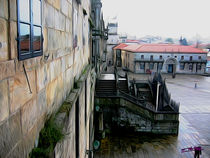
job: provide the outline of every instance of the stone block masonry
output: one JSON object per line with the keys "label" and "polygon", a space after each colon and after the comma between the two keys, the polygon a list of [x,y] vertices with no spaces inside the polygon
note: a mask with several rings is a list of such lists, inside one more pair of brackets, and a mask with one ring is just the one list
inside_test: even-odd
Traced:
{"label": "stone block masonry", "polygon": [[[75,0],[42,0],[42,32],[44,41],[43,44],[43,56],[29,59],[22,61],[18,61],[17,37],[18,33],[17,26],[17,5],[16,0],[0,0],[0,158],[26,158],[37,143],[39,137],[39,133],[43,127],[46,120],[51,114],[56,113],[66,99],[73,94],[74,82],[83,77],[81,81],[79,93],[72,100],[79,98],[79,107],[80,131],[79,138],[81,156],[84,157],[86,149],[89,148],[89,140],[93,139],[87,130],[92,126],[87,125],[91,120],[92,108],[94,93],[95,80],[91,73],[91,69],[83,73],[89,63],[91,53],[89,47],[89,36],[88,31],[83,32],[82,30],[89,30],[88,20],[91,12],[91,4],[90,0],[78,4]],[[68,130],[70,133],[70,138],[60,143],[60,149],[57,145],[55,152],[58,155],[62,150],[63,157],[75,157],[75,134],[74,130],[75,118],[75,103],[73,103],[69,116]],[[77,46],[73,49],[73,36],[75,33],[73,27],[75,24],[78,38]],[[77,9],[77,23],[73,22],[73,11]],[[28,79],[28,83],[23,68],[24,63]],[[83,8],[86,9],[87,15],[83,15]],[[81,43],[83,38],[85,38],[86,43]],[[89,122],[85,121],[85,113]],[[89,91],[90,87],[94,90]]]}

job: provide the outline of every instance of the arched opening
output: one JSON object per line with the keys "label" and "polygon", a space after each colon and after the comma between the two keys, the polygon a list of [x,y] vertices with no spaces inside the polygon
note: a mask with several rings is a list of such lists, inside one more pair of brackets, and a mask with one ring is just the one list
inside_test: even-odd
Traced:
{"label": "arched opening", "polygon": [[175,58],[171,58],[167,59],[165,63],[167,66],[167,72],[170,73],[176,73],[176,69],[177,61]]}

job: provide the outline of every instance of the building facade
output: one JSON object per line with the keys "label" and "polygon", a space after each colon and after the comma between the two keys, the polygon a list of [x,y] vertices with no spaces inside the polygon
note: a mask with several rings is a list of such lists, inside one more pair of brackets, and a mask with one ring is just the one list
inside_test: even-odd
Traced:
{"label": "building facade", "polygon": [[107,48],[107,64],[109,65],[113,65],[113,61],[114,63],[113,59],[114,55],[113,54],[113,47],[114,47],[118,44],[119,40],[118,29],[118,23],[116,22],[111,22],[113,23],[108,23],[108,33]]}
{"label": "building facade", "polygon": [[[45,128],[45,123],[52,115],[64,119],[64,139],[54,144],[52,154],[56,157],[69,158],[74,158],[90,156],[92,149],[92,143],[94,139],[93,113],[94,109],[94,94],[96,73],[98,75],[103,68],[102,58],[104,55],[105,43],[107,36],[105,30],[101,9],[102,5],[101,0],[14,0],[0,0],[0,134],[0,157],[5,158],[10,158],[15,157],[20,158],[24,158],[28,157],[33,148],[40,147],[40,131]],[[101,32],[99,35],[95,31]]]}
{"label": "building facade", "polygon": [[199,74],[204,74],[207,61],[207,52],[204,51],[199,49],[194,48],[190,46],[184,46],[168,44],[144,44],[142,45],[133,45],[125,46],[125,45],[119,48],[118,47],[114,48],[115,52],[116,64],[120,61],[122,62],[121,66],[126,69],[135,73],[150,73],[154,72],[171,73],[175,74],[176,73]]}

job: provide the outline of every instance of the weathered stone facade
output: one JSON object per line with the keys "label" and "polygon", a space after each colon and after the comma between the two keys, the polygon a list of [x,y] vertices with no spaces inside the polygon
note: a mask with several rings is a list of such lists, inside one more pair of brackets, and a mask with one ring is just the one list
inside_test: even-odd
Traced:
{"label": "weathered stone facade", "polygon": [[[89,67],[87,71],[87,65],[91,65],[92,49],[91,51],[92,43],[90,22],[91,16],[91,0],[79,2],[75,0],[42,0],[42,32],[44,41],[43,44],[43,56],[33,58],[22,61],[18,61],[17,36],[17,4],[16,0],[0,0],[0,157],[4,158],[21,157],[19,158],[27,157],[30,152],[37,142],[39,137],[39,132],[43,127],[46,120],[49,116],[57,111],[65,100],[70,97],[71,99],[76,100],[79,98],[80,140],[79,139],[81,157],[85,157],[86,150],[91,149],[89,145],[93,138],[93,132],[89,129],[93,129],[92,111],[94,95],[95,77],[95,70]],[[75,132],[70,132],[70,138],[61,142],[60,147],[56,146],[56,157],[75,157]],[[75,103],[73,103],[69,116],[69,120],[68,124],[70,131],[74,131],[75,121]],[[78,92],[72,91],[77,80],[83,81]],[[75,33],[77,36],[77,45],[73,45]],[[28,82],[22,65],[24,64],[28,78]],[[77,16],[77,24],[74,20],[73,15]],[[86,72],[85,78],[81,79],[81,75]],[[103,50],[103,42],[99,43]],[[102,16],[98,20],[103,21]],[[84,113],[86,113],[86,121]],[[93,19],[94,22],[98,19]],[[76,30],[73,29],[75,26]]]}

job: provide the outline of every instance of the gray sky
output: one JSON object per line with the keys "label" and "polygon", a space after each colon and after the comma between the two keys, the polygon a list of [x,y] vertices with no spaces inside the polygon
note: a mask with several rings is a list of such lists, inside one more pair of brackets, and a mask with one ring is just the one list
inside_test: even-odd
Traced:
{"label": "gray sky", "polygon": [[105,20],[110,19],[115,16],[117,16],[117,20],[119,24],[119,32],[123,33],[127,33],[131,35],[135,35],[139,37],[146,35],[158,35],[166,37],[174,37],[179,38],[181,35],[185,37],[190,38],[197,35],[197,34],[203,37],[210,37],[210,0],[102,0],[103,6],[103,12]]}

